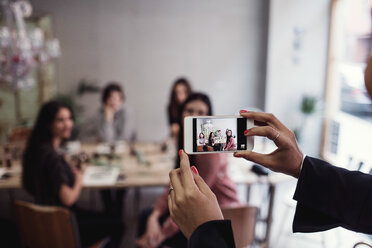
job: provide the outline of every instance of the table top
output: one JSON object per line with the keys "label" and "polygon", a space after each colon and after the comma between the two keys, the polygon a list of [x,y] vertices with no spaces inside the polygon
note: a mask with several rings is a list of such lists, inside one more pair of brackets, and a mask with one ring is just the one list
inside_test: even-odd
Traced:
{"label": "table top", "polygon": [[[124,175],[124,179],[116,181],[116,183],[108,185],[94,185],[84,186],[84,188],[119,188],[142,187],[167,186],[169,183],[169,171],[174,167],[175,155],[175,151],[161,152],[161,145],[156,143],[135,143],[135,155],[131,155],[127,148],[117,152],[121,157],[119,164],[115,166],[120,168],[120,174]],[[232,179],[238,184],[245,184],[264,183],[275,184],[289,179],[289,177],[278,173],[272,173],[267,176],[260,177],[250,171],[252,163],[238,158],[234,158],[230,153],[229,158],[230,162],[229,173]],[[22,174],[20,161],[13,161],[11,169],[7,170],[11,177],[0,180],[0,189],[17,189],[21,188],[21,180]],[[100,145],[94,144],[82,144],[80,150],[92,155],[97,150]],[[84,171],[85,166],[95,166],[88,164],[82,167]]]}

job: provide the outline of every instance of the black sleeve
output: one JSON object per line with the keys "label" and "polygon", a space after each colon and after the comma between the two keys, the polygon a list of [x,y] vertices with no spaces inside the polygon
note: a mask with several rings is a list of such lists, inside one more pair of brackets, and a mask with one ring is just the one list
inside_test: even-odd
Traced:
{"label": "black sleeve", "polygon": [[61,156],[60,156],[55,152],[50,152],[46,157],[46,161],[47,175],[48,177],[54,194],[59,198],[59,194],[61,186],[64,184],[71,186],[70,183],[67,170],[71,168],[67,168],[65,162]]}
{"label": "black sleeve", "polygon": [[167,111],[168,109],[168,121],[169,125],[171,125],[175,123],[177,123],[178,125],[179,121],[177,117],[176,117],[172,114],[170,105],[169,104]]}
{"label": "black sleeve", "polygon": [[297,203],[296,211],[293,223],[293,232],[313,232],[326,230],[340,226],[354,231],[372,234],[372,176],[356,171],[349,171],[345,169],[333,166],[324,161],[306,156],[302,169],[294,196]]}
{"label": "black sleeve", "polygon": [[191,248],[235,248],[235,244],[230,220],[216,220],[214,221],[210,221],[203,224],[198,227],[192,234],[188,242],[188,247]]}

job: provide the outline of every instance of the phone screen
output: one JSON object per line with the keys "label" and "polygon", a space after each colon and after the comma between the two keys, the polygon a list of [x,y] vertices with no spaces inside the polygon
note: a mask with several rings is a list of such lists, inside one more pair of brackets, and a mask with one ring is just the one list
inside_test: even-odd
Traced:
{"label": "phone screen", "polygon": [[247,138],[244,134],[244,132],[247,128],[247,120],[244,118],[193,118],[193,152],[207,152],[230,151],[246,150],[247,146]]}

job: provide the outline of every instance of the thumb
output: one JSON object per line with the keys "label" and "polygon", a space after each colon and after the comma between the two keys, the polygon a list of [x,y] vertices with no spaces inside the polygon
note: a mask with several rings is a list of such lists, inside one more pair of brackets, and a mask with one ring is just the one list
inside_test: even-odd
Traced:
{"label": "thumb", "polygon": [[234,153],[234,157],[241,157],[249,161],[262,165],[266,167],[270,165],[270,159],[268,154],[264,154],[258,153],[251,151],[244,151],[240,152],[236,152]]}

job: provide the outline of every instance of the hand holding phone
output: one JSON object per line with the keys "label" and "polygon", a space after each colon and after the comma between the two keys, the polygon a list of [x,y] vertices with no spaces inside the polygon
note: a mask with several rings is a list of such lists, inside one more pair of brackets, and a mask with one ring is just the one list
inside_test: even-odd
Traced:
{"label": "hand holding phone", "polygon": [[184,118],[184,149],[186,153],[191,154],[219,153],[252,150],[254,146],[254,138],[245,136],[244,131],[252,127],[253,127],[253,121],[240,116],[193,116]]}

